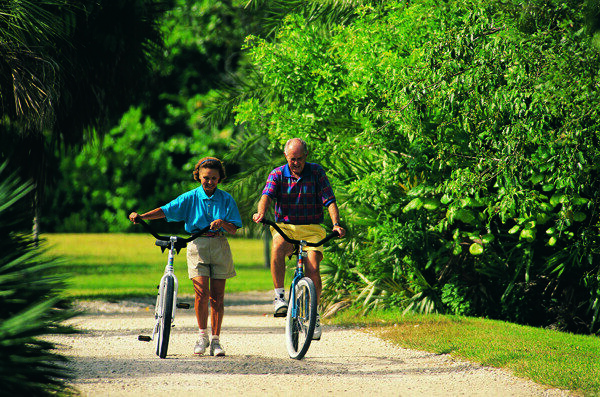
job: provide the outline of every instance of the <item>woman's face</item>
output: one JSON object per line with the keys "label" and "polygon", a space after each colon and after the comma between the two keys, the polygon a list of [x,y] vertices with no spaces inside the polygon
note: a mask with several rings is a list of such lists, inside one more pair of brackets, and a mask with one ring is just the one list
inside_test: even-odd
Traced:
{"label": "woman's face", "polygon": [[204,189],[205,193],[210,196],[212,195],[217,187],[220,178],[219,171],[215,169],[201,168],[199,175],[201,184]]}

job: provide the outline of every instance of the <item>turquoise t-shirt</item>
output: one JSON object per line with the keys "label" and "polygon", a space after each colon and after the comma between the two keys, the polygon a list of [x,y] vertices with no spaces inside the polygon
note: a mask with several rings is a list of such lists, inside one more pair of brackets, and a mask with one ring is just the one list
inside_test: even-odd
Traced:
{"label": "turquoise t-shirt", "polygon": [[166,217],[167,221],[172,222],[185,221],[185,231],[191,234],[197,232],[210,225],[212,221],[219,219],[229,222],[240,228],[242,227],[242,222],[236,202],[230,194],[217,188],[211,197],[207,196],[202,186],[178,196],[178,197],[167,204],[161,207]]}

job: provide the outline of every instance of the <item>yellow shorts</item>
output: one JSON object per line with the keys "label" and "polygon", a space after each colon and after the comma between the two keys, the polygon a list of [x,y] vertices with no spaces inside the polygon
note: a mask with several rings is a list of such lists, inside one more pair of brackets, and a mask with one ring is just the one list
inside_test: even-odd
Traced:
{"label": "yellow shorts", "polygon": [[188,269],[188,274],[190,279],[200,276],[206,276],[216,279],[227,279],[235,276],[236,274],[234,267],[231,250],[226,237],[199,237],[188,243],[186,250]]}
{"label": "yellow shorts", "polygon": [[[277,223],[277,225],[289,238],[297,240],[304,240],[308,242],[315,243],[326,237],[326,231],[319,224],[299,225],[284,223]],[[315,247],[306,246],[304,251],[317,251],[323,253],[323,246]],[[274,237],[280,234],[272,227],[269,228],[273,237]]]}

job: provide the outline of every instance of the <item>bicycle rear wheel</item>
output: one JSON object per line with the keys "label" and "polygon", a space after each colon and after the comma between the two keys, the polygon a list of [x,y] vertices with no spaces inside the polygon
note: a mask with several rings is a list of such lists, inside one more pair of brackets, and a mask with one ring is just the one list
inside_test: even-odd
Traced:
{"label": "bicycle rear wheel", "polygon": [[158,333],[156,349],[156,354],[161,358],[165,358],[167,354],[172,320],[174,288],[174,279],[171,275],[164,278],[164,284],[160,291],[161,295],[160,300],[160,309],[158,312],[159,317],[158,320]]}
{"label": "bicycle rear wheel", "polygon": [[286,345],[290,358],[301,360],[308,350],[312,339],[316,322],[317,308],[316,293],[314,285],[311,279],[304,277],[298,281],[295,287],[295,296],[294,300],[289,302],[289,306],[286,320]]}

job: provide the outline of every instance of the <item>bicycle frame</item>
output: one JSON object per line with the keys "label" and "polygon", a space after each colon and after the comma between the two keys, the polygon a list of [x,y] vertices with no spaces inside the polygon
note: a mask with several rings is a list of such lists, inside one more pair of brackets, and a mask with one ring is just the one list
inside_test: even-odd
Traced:
{"label": "bicycle frame", "polygon": [[159,294],[158,292],[155,308],[155,318],[156,322],[152,333],[151,340],[154,340],[157,331],[159,327],[160,319],[162,315],[161,304],[161,297],[164,293],[165,281],[168,277],[172,277],[174,281],[174,294],[173,299],[174,303],[172,307],[171,323],[173,323],[175,318],[178,289],[178,279],[174,272],[174,258],[176,250],[175,245],[178,238],[175,236],[170,236],[168,258],[164,273],[160,280],[159,289]]}
{"label": "bicycle frame", "polygon": [[[296,245],[299,249],[291,255],[298,254],[298,259],[294,275],[290,286],[289,297],[289,303],[287,311],[286,324],[286,344],[290,357],[299,360],[303,358],[310,346],[317,320],[317,298],[314,283],[312,280],[304,275],[304,261],[307,256],[306,246],[318,247],[334,237],[339,236],[337,232],[332,233],[317,243],[310,243],[304,240],[295,240],[290,238],[283,232],[279,226],[271,221],[263,219],[261,222],[274,228],[288,243]],[[301,290],[301,296],[297,297],[297,289]],[[301,303],[299,298],[303,298]]]}
{"label": "bicycle frame", "polygon": [[156,238],[155,245],[159,246],[163,253],[165,249],[169,249],[167,263],[159,284],[154,313],[155,322],[151,336],[139,335],[137,340],[146,341],[156,340],[157,349],[156,354],[161,358],[165,358],[167,354],[170,332],[174,319],[177,307],[184,308],[189,308],[189,304],[183,304],[179,305],[177,302],[178,286],[178,280],[174,272],[174,258],[181,248],[186,247],[187,243],[197,238],[210,230],[209,226],[187,238],[172,236],[163,236],[159,235],[144,221],[140,217],[136,220],[151,234]]}
{"label": "bicycle frame", "polygon": [[[307,243],[306,241],[300,239],[298,246],[298,259],[297,261],[293,279],[292,279],[290,288],[289,297],[289,302],[295,302],[296,286],[300,279],[304,278],[304,259],[307,255],[307,252],[303,250]],[[298,309],[296,305],[291,305],[291,315],[296,318],[298,314],[297,311]]]}

